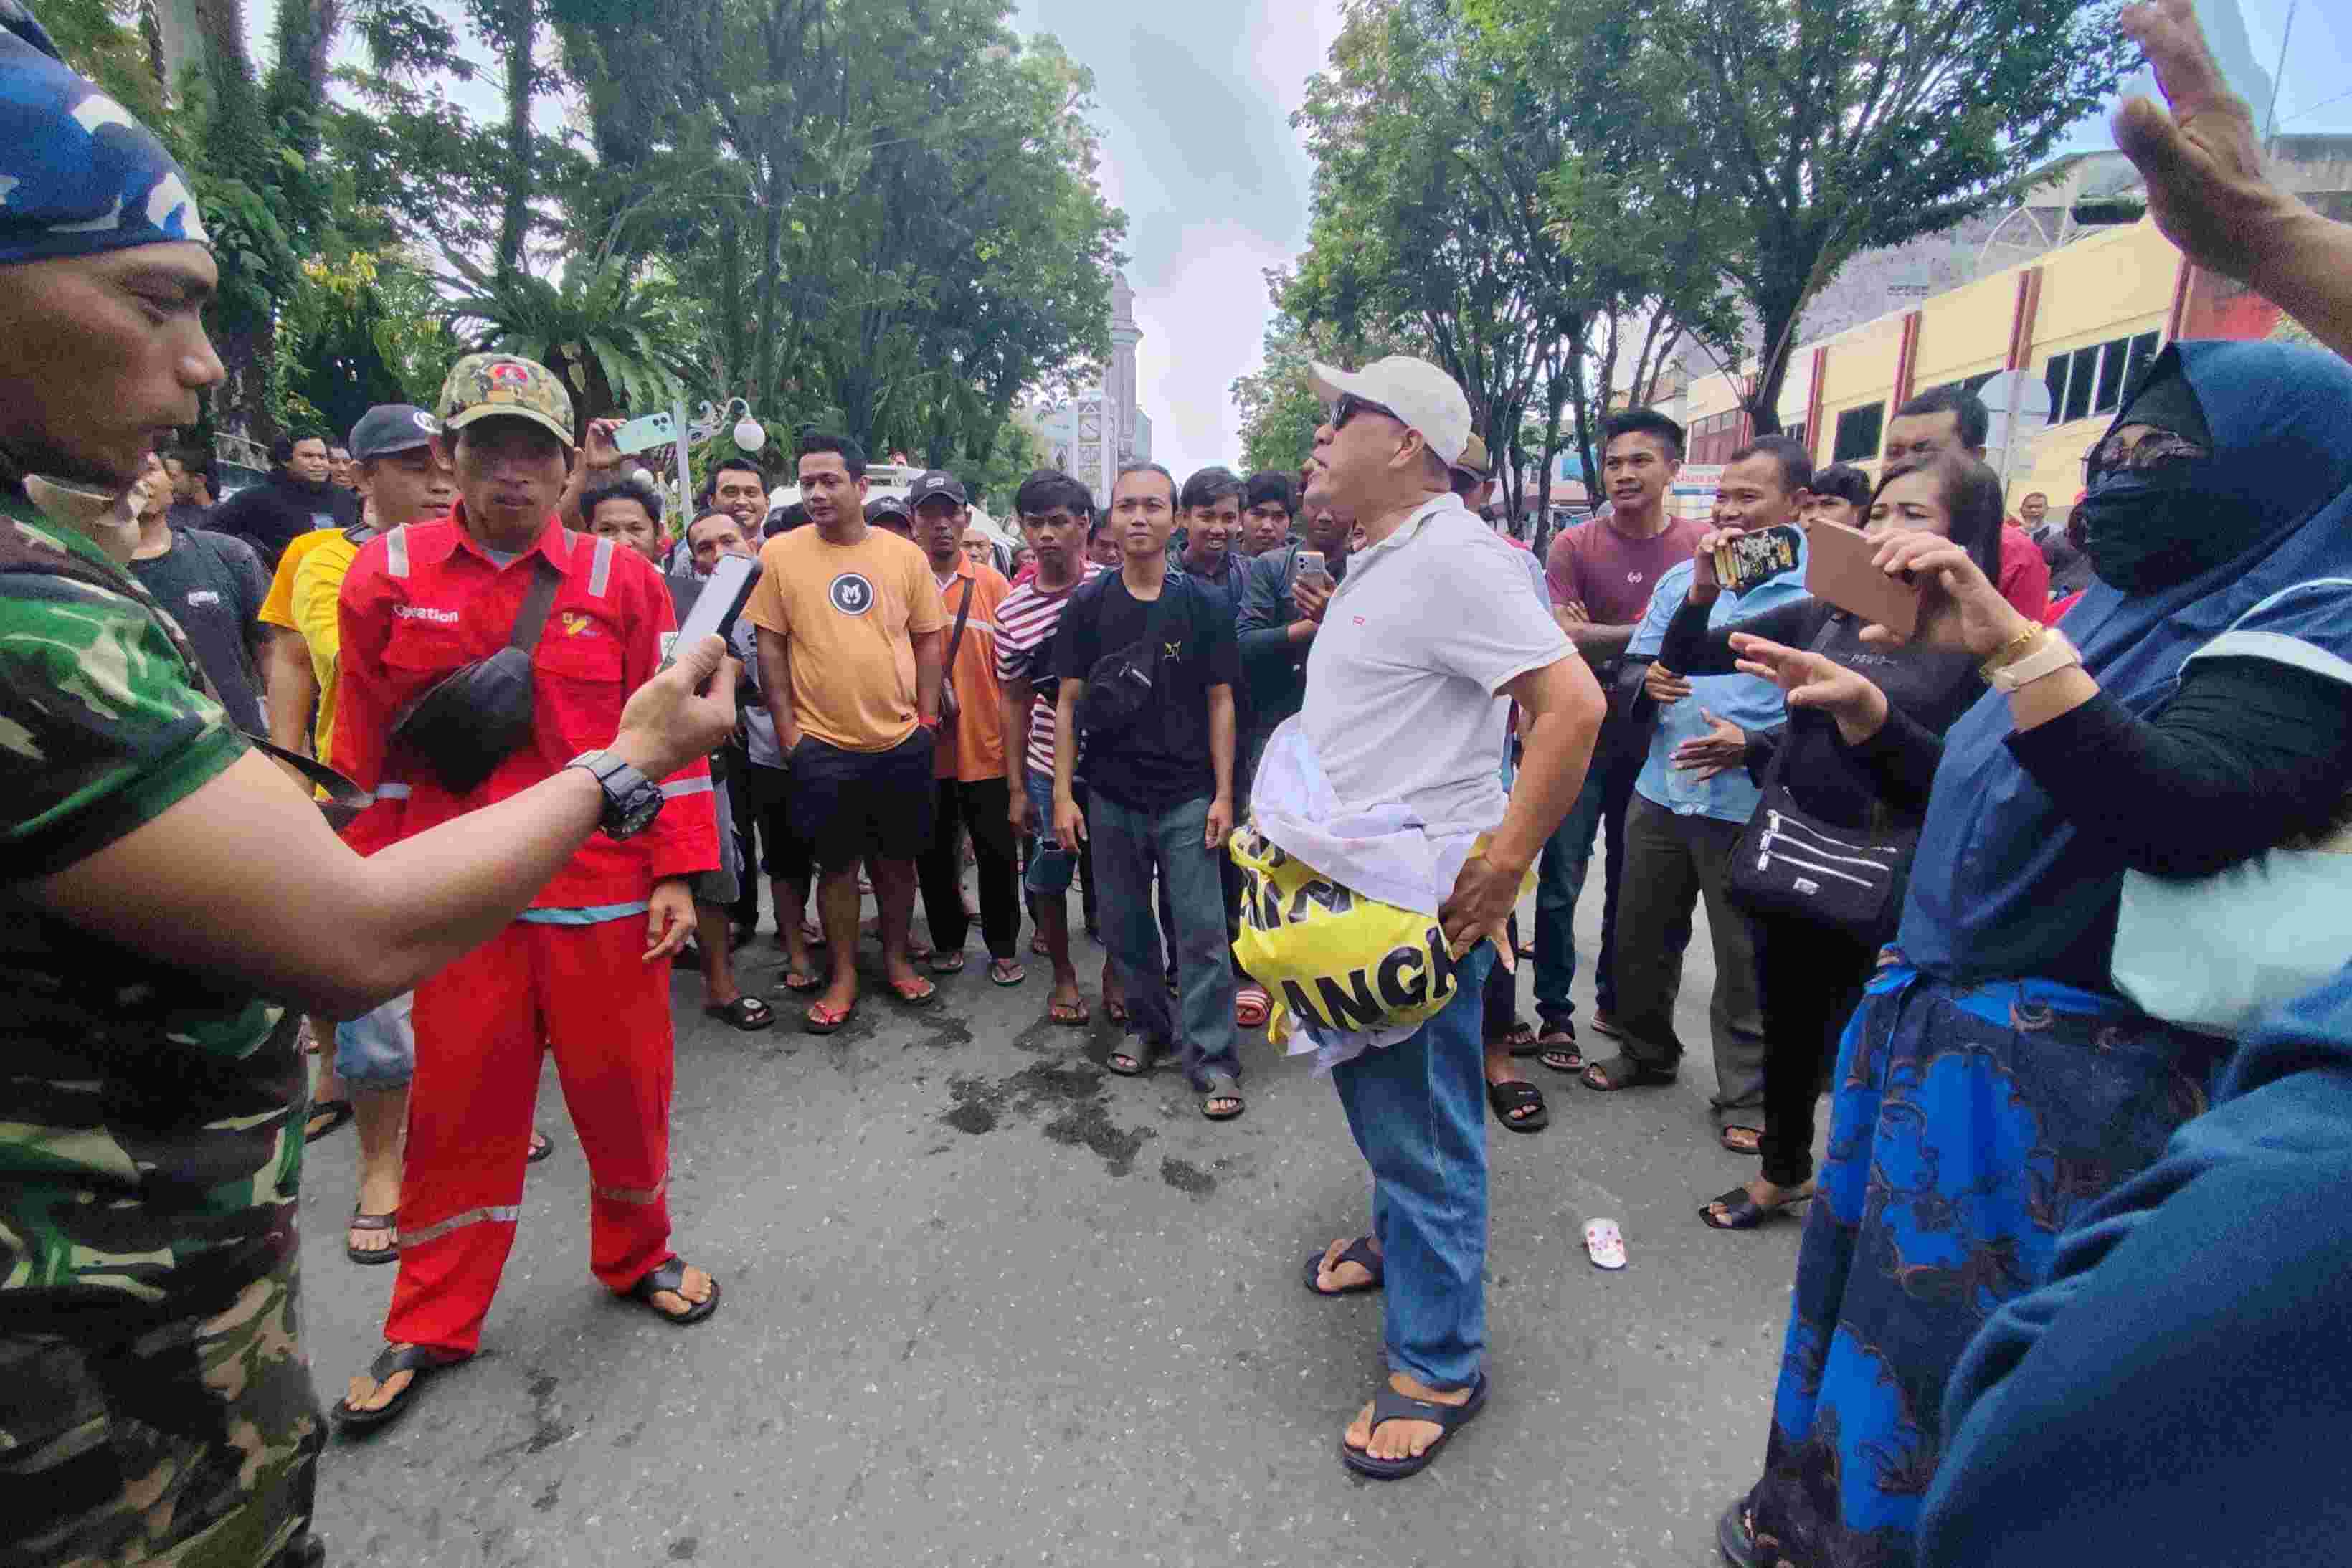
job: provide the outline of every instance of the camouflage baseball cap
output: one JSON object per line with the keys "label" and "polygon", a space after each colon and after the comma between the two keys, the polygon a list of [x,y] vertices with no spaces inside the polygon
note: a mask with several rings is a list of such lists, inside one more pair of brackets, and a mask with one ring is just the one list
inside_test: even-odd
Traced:
{"label": "camouflage baseball cap", "polygon": [[499,354],[475,354],[457,361],[443,384],[436,410],[445,431],[453,434],[481,419],[508,415],[526,419],[556,435],[567,448],[574,445],[572,400],[559,380],[545,366],[520,357]]}

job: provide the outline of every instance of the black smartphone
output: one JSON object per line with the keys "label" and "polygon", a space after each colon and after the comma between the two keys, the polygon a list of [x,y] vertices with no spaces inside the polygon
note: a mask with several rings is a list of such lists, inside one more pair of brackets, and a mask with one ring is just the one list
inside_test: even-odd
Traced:
{"label": "black smartphone", "polygon": [[1797,568],[1801,558],[1803,536],[1796,527],[1784,525],[1743,534],[1717,546],[1714,552],[1717,580],[1723,589],[1738,597]]}

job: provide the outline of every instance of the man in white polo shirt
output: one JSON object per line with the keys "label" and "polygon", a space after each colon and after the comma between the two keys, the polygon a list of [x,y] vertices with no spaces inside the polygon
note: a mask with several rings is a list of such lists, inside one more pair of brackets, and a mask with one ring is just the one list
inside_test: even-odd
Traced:
{"label": "man in white polo shirt", "polygon": [[[1397,802],[1425,822],[1486,830],[1483,851],[1465,862],[1439,916],[1459,962],[1455,998],[1437,1017],[1399,1044],[1366,1051],[1333,1070],[1335,1086],[1374,1180],[1372,1236],[1336,1241],[1308,1266],[1308,1288],[1330,1295],[1385,1287],[1384,1341],[1391,1378],[1343,1434],[1341,1456],[1349,1469],[1385,1479],[1415,1473],[1483,1403],[1487,1199],[1480,986],[1536,855],[1578,794],[1605,705],[1594,678],[1529,587],[1525,564],[1451,492],[1448,469],[1467,446],[1472,417],[1460,388],[1433,365],[1398,355],[1350,374],[1318,364],[1311,373],[1331,413],[1317,434],[1306,509],[1331,507],[1355,517],[1363,535],[1312,643],[1301,723],[1342,813]],[[1500,781],[1507,701],[1516,701],[1528,718],[1522,765],[1507,799]]]}

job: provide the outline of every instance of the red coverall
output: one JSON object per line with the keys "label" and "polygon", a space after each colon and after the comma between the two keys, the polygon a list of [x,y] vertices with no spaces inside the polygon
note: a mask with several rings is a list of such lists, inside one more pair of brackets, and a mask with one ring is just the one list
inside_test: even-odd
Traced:
{"label": "red coverall", "polygon": [[[667,803],[652,827],[626,842],[594,834],[533,899],[533,911],[596,912],[591,924],[517,923],[417,987],[414,1016],[416,1048],[399,1214],[400,1269],[385,1327],[387,1341],[472,1353],[514,1238],[542,1049],[551,1049],[593,1185],[590,1209],[592,1271],[606,1288],[622,1292],[671,1257],[666,1193],[674,1043],[667,962],[646,963],[645,910],[655,881],[716,868],[719,859],[709,764],[700,758],[663,783]],[[501,569],[461,527],[462,503],[454,517],[413,524],[362,547],[341,591],[341,687],[332,764],[377,798],[344,831],[362,854],[530,788],[614,737],[626,696],[656,672],[675,612],[661,578],[637,555],[547,521],[531,549]],[[544,556],[562,575],[533,656],[535,734],[472,793],[456,797],[389,736],[394,719],[410,699],[449,672],[506,646],[533,576],[533,556]]]}

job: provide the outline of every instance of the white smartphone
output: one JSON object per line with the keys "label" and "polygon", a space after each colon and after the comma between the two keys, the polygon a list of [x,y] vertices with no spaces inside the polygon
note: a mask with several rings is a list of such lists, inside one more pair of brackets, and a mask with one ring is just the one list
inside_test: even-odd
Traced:
{"label": "white smartphone", "polygon": [[613,437],[617,450],[625,455],[633,455],[658,445],[672,444],[677,440],[676,422],[671,412],[660,411],[631,420],[620,426]]}
{"label": "white smartphone", "polygon": [[663,659],[663,669],[675,662],[676,649],[710,634],[727,640],[758,578],[760,567],[756,558],[722,556],[706,580]]}
{"label": "white smartphone", "polygon": [[1301,550],[1297,558],[1296,578],[1299,580],[1312,581],[1319,588],[1327,590],[1334,586],[1334,580],[1329,576],[1324,553],[1319,551]]}

